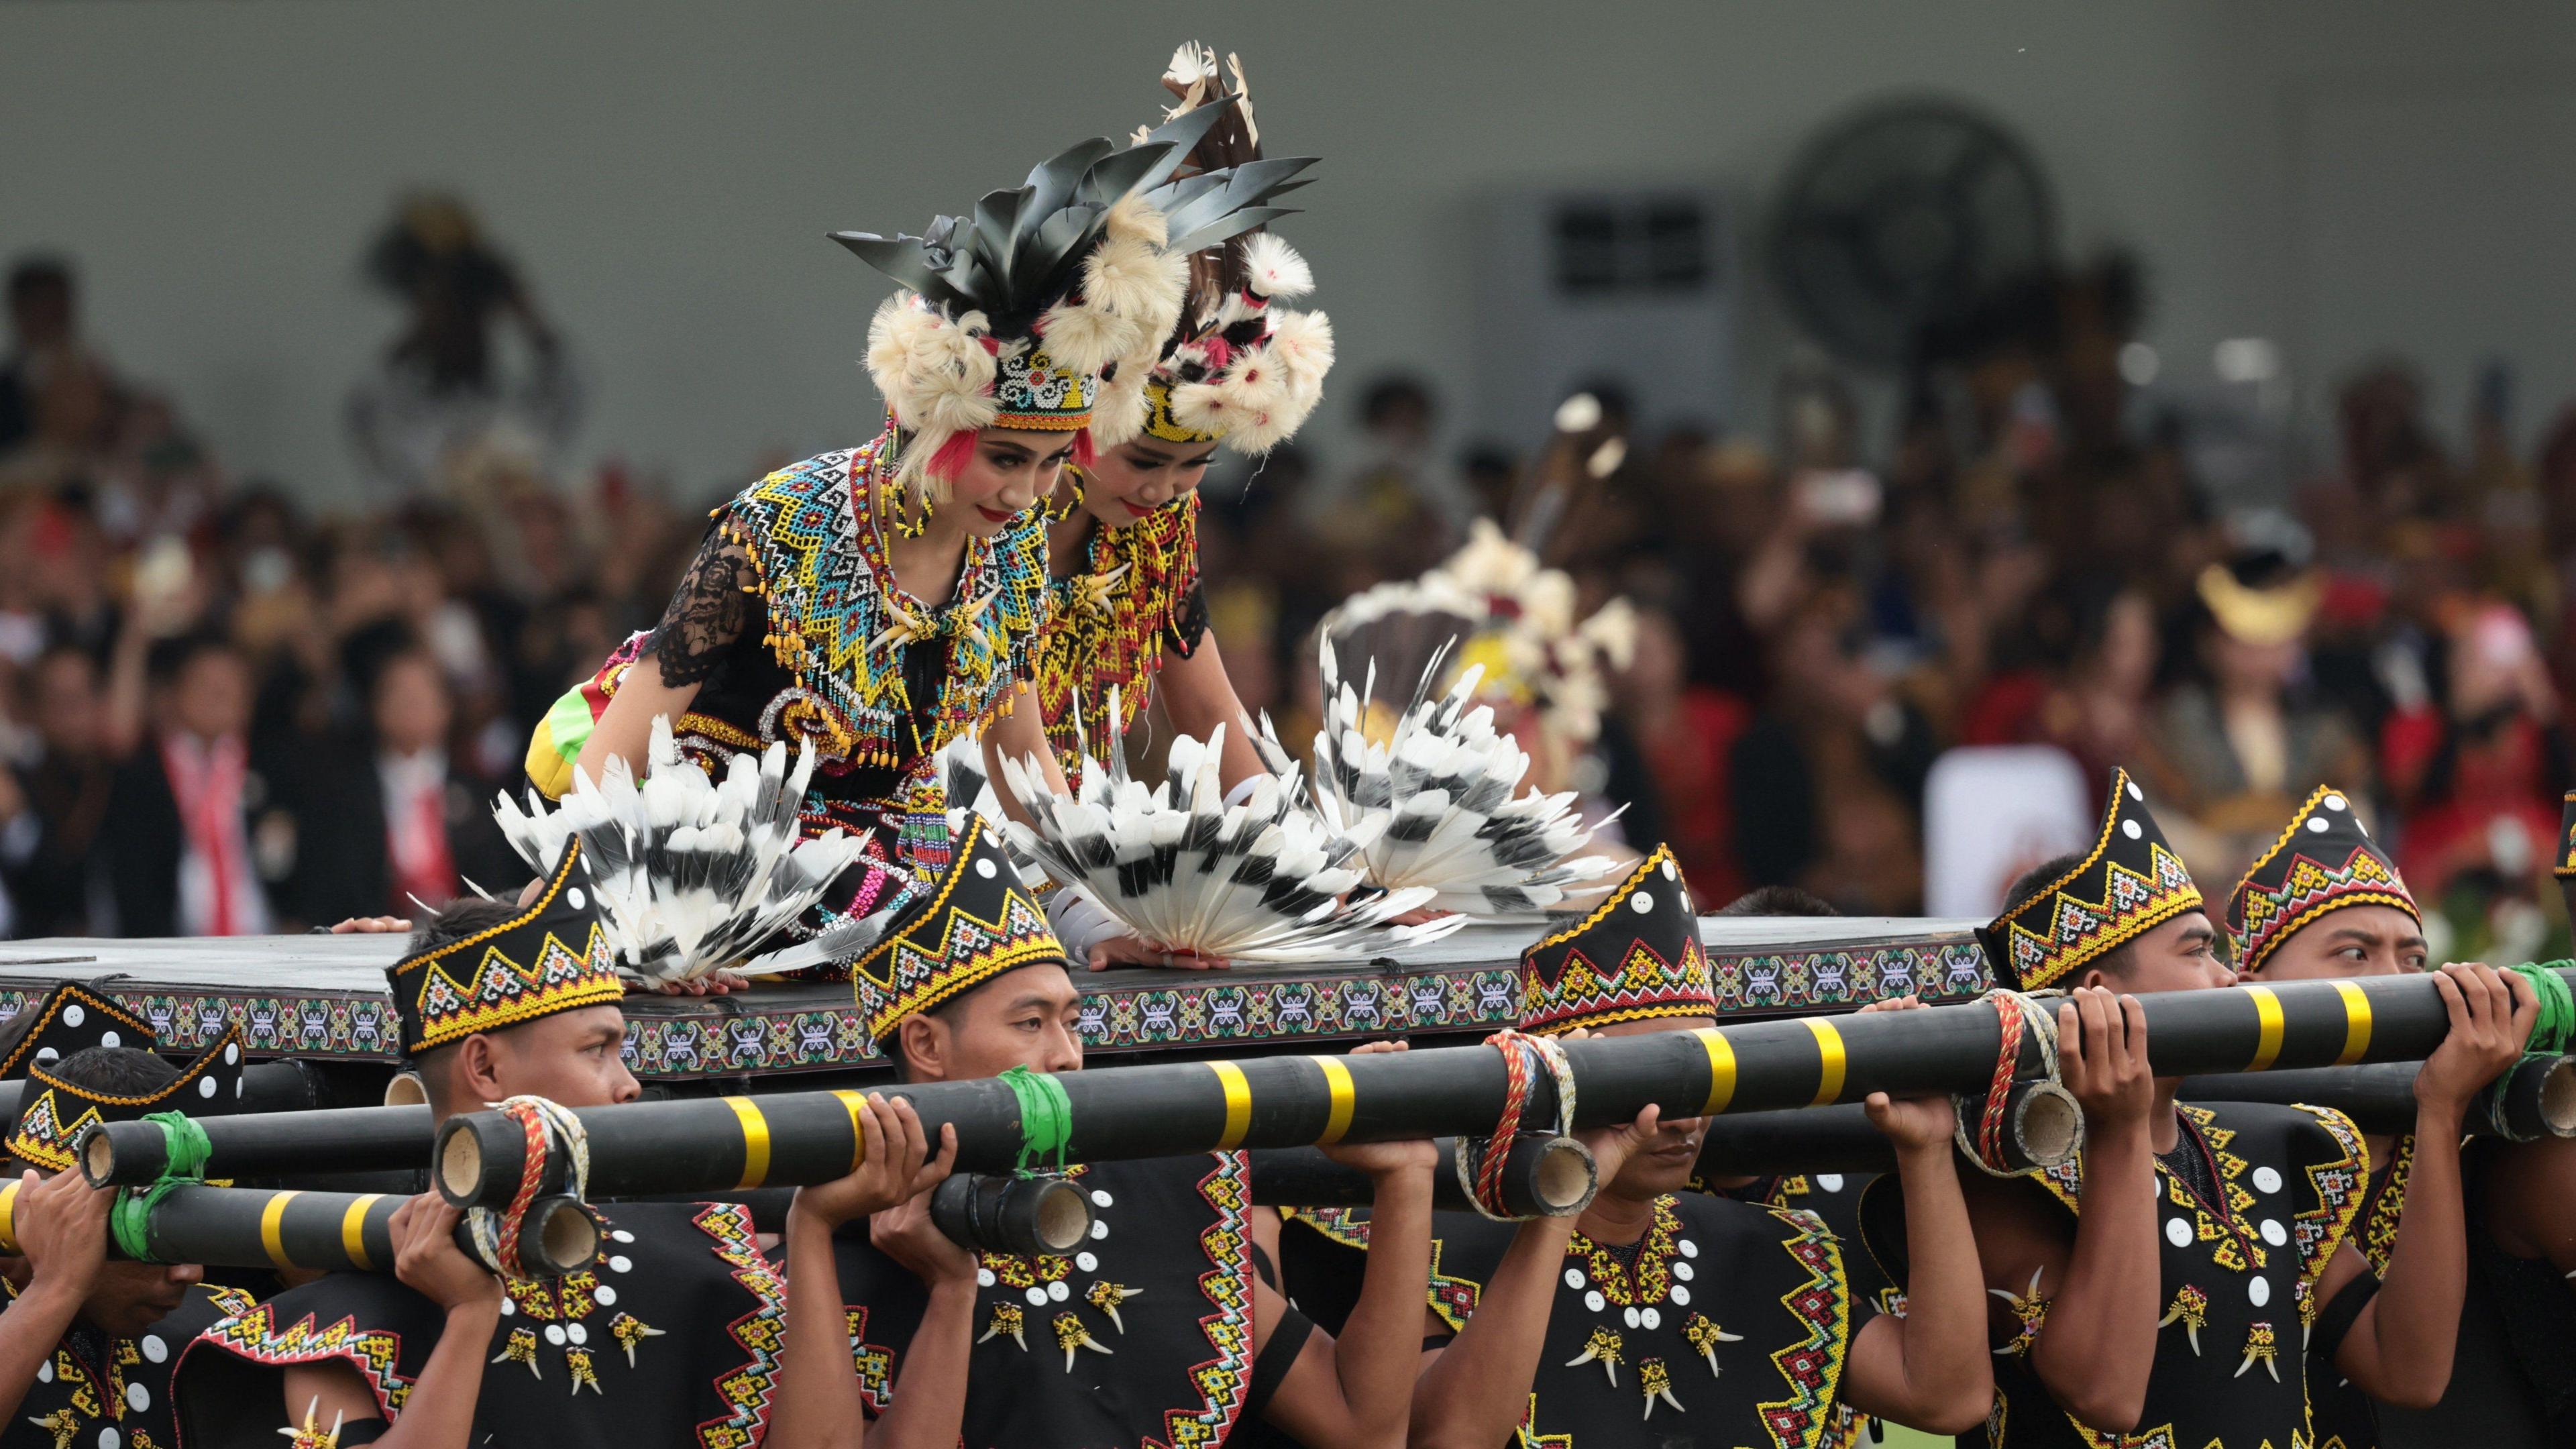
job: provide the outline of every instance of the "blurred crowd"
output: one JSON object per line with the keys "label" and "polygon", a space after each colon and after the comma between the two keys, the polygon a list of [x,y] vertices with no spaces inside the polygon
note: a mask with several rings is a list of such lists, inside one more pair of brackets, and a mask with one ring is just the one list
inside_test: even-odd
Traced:
{"label": "blurred crowd", "polygon": [[[1620,806],[1630,841],[1670,840],[1708,910],[1760,887],[1796,887],[1854,915],[1923,910],[1926,782],[1947,751],[2044,744],[2083,772],[2088,819],[2115,763],[2137,773],[2205,891],[2220,897],[2318,783],[2363,801],[2449,951],[2529,960],[2565,934],[2550,902],[2560,791],[2576,782],[2560,695],[2576,657],[2576,413],[2525,458],[2510,445],[2501,386],[2483,389],[2462,449],[2447,448],[2404,368],[2375,368],[2339,389],[2333,452],[2269,508],[2249,508],[2201,475],[2187,420],[2150,405],[2127,376],[2140,305],[2133,271],[2112,261],[2015,288],[1929,337],[1880,438],[1830,368],[1792,368],[1758,427],[1639,429],[1616,379],[1604,379],[1538,449],[1450,448],[1434,394],[1396,376],[1336,389],[1362,425],[1347,458],[1296,445],[1209,479],[1202,533],[1211,620],[1240,694],[1293,741],[1311,736],[1314,625],[1351,592],[1433,566],[1488,516],[1575,577],[1587,604],[1624,595],[1640,619],[1597,743],[1568,785]],[[79,279],[67,263],[28,258],[8,275],[10,350],[0,364],[0,869],[9,935],[196,934],[298,929],[525,878],[488,819],[492,794],[517,787],[528,732],[562,690],[660,612],[713,502],[784,458],[746,458],[740,476],[677,485],[564,466],[583,395],[572,352],[462,208],[432,199],[406,207],[369,259],[406,318],[346,405],[359,507],[315,513],[284,488],[234,476],[192,435],[182,408],[119,372],[81,325]]]}

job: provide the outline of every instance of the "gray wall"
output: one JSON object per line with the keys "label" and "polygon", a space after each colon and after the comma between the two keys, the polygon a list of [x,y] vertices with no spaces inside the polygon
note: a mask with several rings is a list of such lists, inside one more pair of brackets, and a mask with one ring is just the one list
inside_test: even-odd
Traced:
{"label": "gray wall", "polygon": [[[2219,338],[2274,336],[2309,382],[2390,345],[2427,358],[2451,410],[2476,359],[2503,345],[2523,369],[2530,413],[2576,390],[2576,345],[2565,326],[2576,211],[2560,168],[2576,136],[2576,8],[2560,3],[2063,3],[1464,3],[1370,0],[1254,7],[867,5],[821,0],[575,3],[102,3],[0,4],[0,255],[39,245],[72,252],[88,276],[90,329],[124,368],[170,386],[230,460],[327,498],[348,487],[337,400],[396,320],[358,281],[357,254],[406,184],[449,184],[470,196],[584,353],[598,387],[584,448],[669,470],[694,492],[742,474],[761,449],[811,450],[868,433],[875,407],[854,359],[880,283],[822,237],[832,227],[916,228],[1078,135],[1125,130],[1145,116],[1170,45],[1193,34],[1245,54],[1271,146],[1328,158],[1289,234],[1313,257],[1342,340],[1342,400],[1375,368],[1410,365],[1463,387],[1471,198],[1495,186],[1605,176],[1710,179],[1757,205],[1802,137],[1856,101],[1908,89],[1968,96],[2026,135],[2059,187],[2068,244],[2132,243],[2154,268],[2153,341],[2176,378],[2206,377]],[[1793,338],[1774,303],[1755,297],[1745,327],[1745,419]]]}

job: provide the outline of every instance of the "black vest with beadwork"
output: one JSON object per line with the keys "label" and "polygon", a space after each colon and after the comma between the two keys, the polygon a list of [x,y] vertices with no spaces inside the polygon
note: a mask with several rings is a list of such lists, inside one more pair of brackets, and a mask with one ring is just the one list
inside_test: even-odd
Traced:
{"label": "black vest with beadwork", "polygon": [[1090,1242],[1067,1257],[984,1254],[968,1345],[915,1344],[927,1292],[914,1274],[869,1244],[862,1226],[841,1234],[835,1245],[865,1409],[873,1418],[891,1404],[907,1353],[968,1351],[971,1355],[962,1439],[967,1449],[1125,1449],[1129,1446],[1200,1449],[1222,1443],[1243,1417],[1254,1357],[1248,1175],[1240,1153],[1100,1164],[1074,1169],[1096,1213]]}
{"label": "black vest with beadwork", "polygon": [[[2024,1331],[1996,1360],[1997,1397],[1984,1440],[1999,1449],[2288,1449],[2312,1442],[2304,1351],[2307,1331],[2317,1314],[2314,1288],[2361,1208],[2369,1165],[2363,1139],[2342,1114],[2322,1109],[2251,1104],[2177,1105],[2183,1128],[2175,1157],[2157,1160],[2156,1191],[2163,1310],[2144,1411],[2134,1433],[2110,1436],[2082,1425],[2054,1402],[2030,1365],[2028,1347],[2045,1320],[2052,1287],[2044,1282],[2012,1301]],[[2071,1212],[2078,1211],[2083,1187],[2080,1161],[2034,1179]]]}
{"label": "black vest with beadwork", "polygon": [[[1887,1267],[1871,1252],[1861,1223],[1863,1194],[1884,1181],[1884,1191],[1898,1191],[1901,1185],[1892,1175],[1819,1173],[1765,1176],[1739,1188],[1721,1188],[1694,1182],[1694,1186],[1725,1198],[1814,1213],[1840,1241],[1854,1309],[1854,1339],[1873,1314],[1904,1315],[1904,1293]],[[1870,1442],[1870,1419],[1845,1403],[1837,1403],[1822,1449],[1859,1449]]]}
{"label": "black vest with beadwork", "polygon": [[[0,1425],[0,1449],[174,1449],[178,1442],[172,1391],[173,1376],[185,1346],[206,1328],[252,1307],[250,1296],[237,1290],[199,1284],[189,1287],[177,1308],[142,1334],[116,1339],[97,1331],[75,1328],[37,1368],[36,1377],[14,1415]],[[0,1278],[0,1288],[14,1302],[18,1290]]]}
{"label": "black vest with beadwork", "polygon": [[[562,1279],[513,1282],[489,1346],[471,1439],[477,1449],[625,1449],[668,1444],[703,1449],[756,1449],[776,1399],[785,1331],[783,1278],[759,1247],[748,1209],[738,1204],[626,1204],[601,1209],[610,1230],[594,1268]],[[358,1372],[387,1418],[396,1422],[440,1335],[445,1315],[389,1275],[340,1273],[281,1295],[206,1331],[187,1351],[179,1378],[187,1449],[276,1449],[287,1414],[281,1377],[288,1365],[337,1361]]]}
{"label": "black vest with beadwork", "polygon": [[[1768,1445],[1780,1449],[1819,1449],[1828,1442],[1853,1322],[1841,1245],[1814,1215],[1686,1192],[1658,1198],[1647,1235],[1625,1252],[1574,1235],[1560,1269],[1541,1359],[1517,1435],[1518,1449],[1675,1449],[1680,1446]],[[1453,1329],[1462,1328],[1519,1228],[1464,1214],[1436,1214],[1431,1308]],[[1294,1220],[1342,1247],[1366,1249],[1366,1213],[1358,1210],[1308,1210]],[[1303,1307],[1296,1269],[1289,1285]]]}

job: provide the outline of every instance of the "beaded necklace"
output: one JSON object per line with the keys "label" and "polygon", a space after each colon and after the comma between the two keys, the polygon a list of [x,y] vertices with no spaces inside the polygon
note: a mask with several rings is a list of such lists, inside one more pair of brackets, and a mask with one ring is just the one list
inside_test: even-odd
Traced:
{"label": "beaded necklace", "polygon": [[[765,478],[722,511],[722,527],[751,556],[769,609],[771,651],[796,677],[796,687],[770,701],[759,724],[764,738],[811,737],[829,763],[922,772],[929,757],[963,734],[1010,710],[1016,693],[1026,693],[1032,642],[1043,629],[1049,606],[1043,517],[1032,509],[992,538],[968,537],[953,599],[935,608],[903,589],[890,562],[878,513],[892,498],[893,449],[890,432],[845,455],[830,455]],[[934,642],[947,646],[934,697],[921,710],[904,666],[906,645]]]}
{"label": "beaded necklace", "polygon": [[1095,525],[1086,546],[1082,571],[1053,583],[1054,618],[1040,644],[1035,679],[1049,739],[1069,782],[1078,782],[1084,759],[1075,724],[1095,742],[1107,732],[1111,693],[1117,691],[1120,732],[1133,724],[1149,703],[1153,677],[1162,665],[1165,643],[1198,575],[1198,496],[1194,491],[1125,526]]}

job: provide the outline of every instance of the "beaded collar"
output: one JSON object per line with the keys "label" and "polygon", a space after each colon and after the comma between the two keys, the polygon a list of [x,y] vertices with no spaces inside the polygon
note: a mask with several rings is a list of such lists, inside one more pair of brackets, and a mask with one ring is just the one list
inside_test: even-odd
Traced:
{"label": "beaded collar", "polygon": [[1074,725],[1095,741],[1106,733],[1112,690],[1118,694],[1118,730],[1131,726],[1150,701],[1153,678],[1163,662],[1164,646],[1198,576],[1198,496],[1195,491],[1126,526],[1094,526],[1080,572],[1052,583],[1054,616],[1040,645],[1036,674],[1038,695],[1049,739],[1069,782],[1078,782],[1085,758]]}
{"label": "beaded collar", "polygon": [[[761,723],[763,736],[812,738],[827,765],[897,767],[915,763],[1010,707],[1013,693],[1026,691],[1035,639],[1049,614],[1043,512],[1031,508],[991,539],[969,537],[953,600],[934,608],[903,589],[891,568],[877,505],[894,497],[891,433],[853,451],[823,455],[763,479],[720,510],[720,528],[750,555],[767,610],[766,644],[797,685],[773,701]],[[947,646],[935,699],[916,702],[904,666],[904,646],[934,640]]]}

